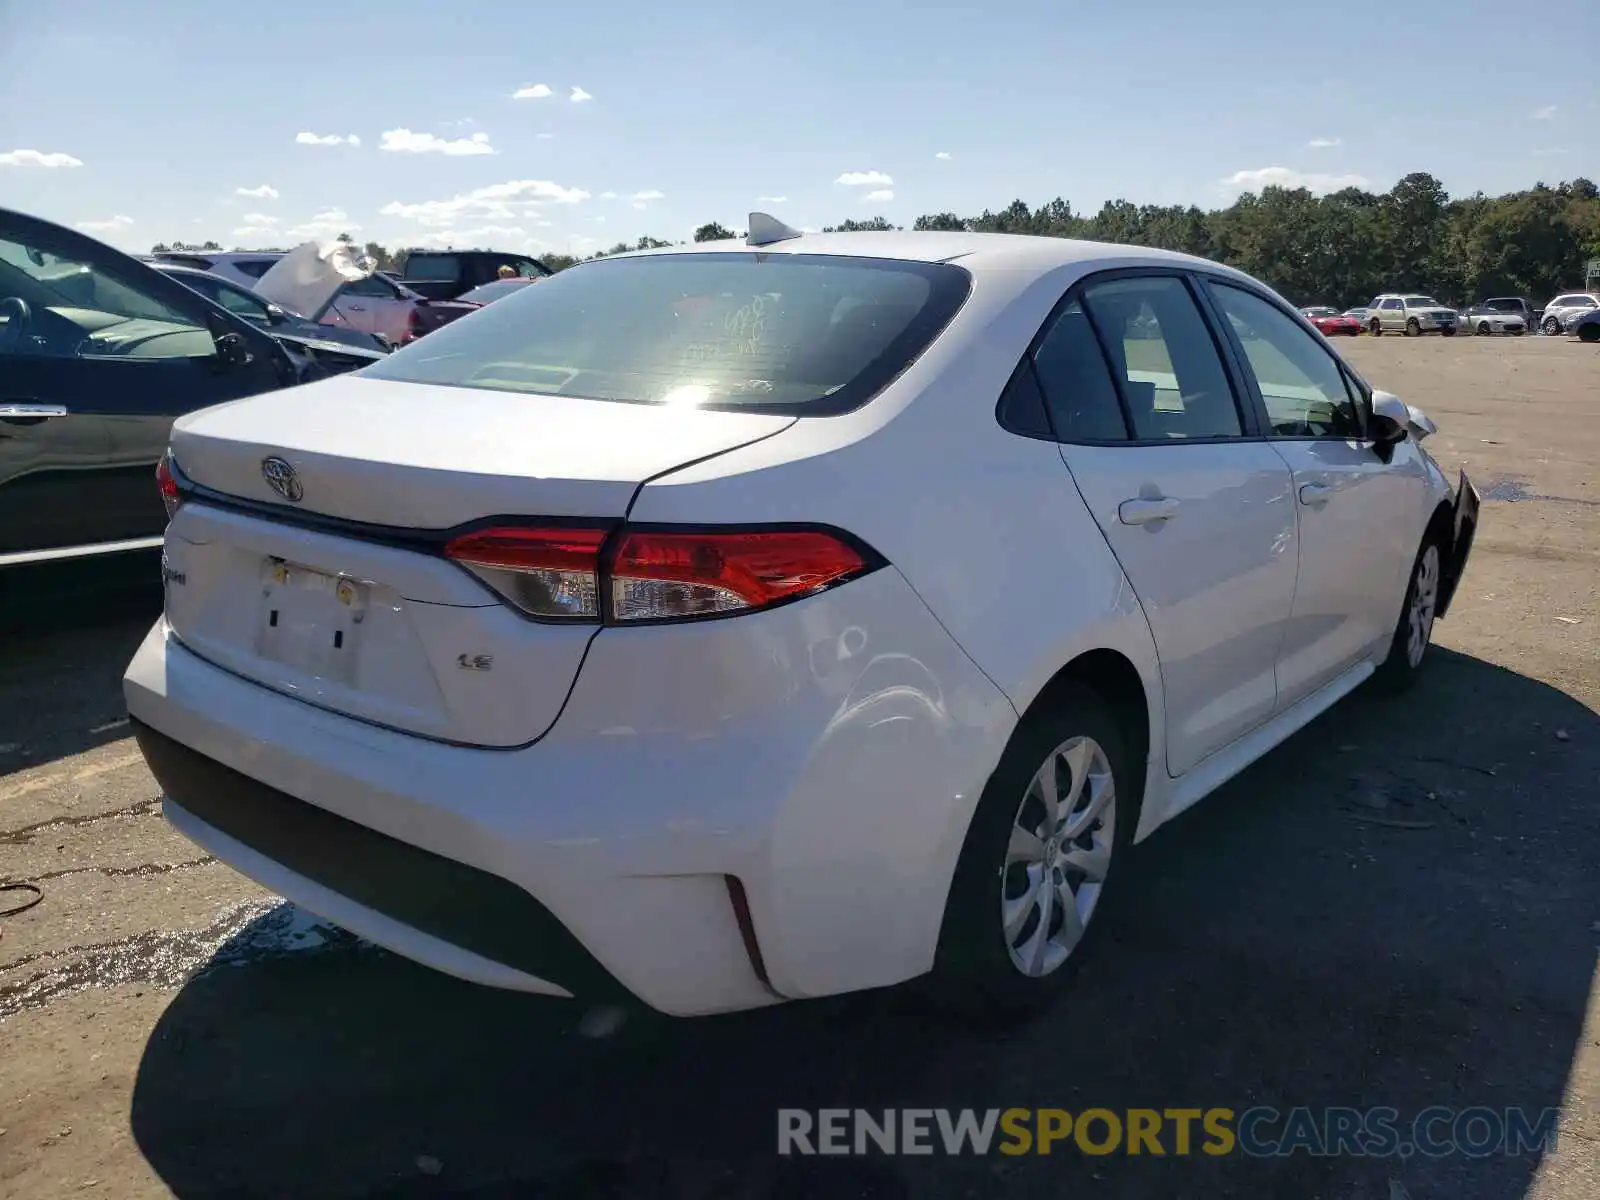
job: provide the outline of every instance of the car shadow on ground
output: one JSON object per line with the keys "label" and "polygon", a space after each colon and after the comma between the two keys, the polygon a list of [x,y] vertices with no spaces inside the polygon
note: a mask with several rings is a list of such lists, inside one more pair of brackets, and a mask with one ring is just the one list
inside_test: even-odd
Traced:
{"label": "car shadow on ground", "polygon": [[1074,1183],[1097,1196],[1514,1197],[1527,1192],[1540,1157],[1341,1158],[1178,1155],[1088,1157],[1064,1142],[1048,1157],[778,1158],[778,1108],[1198,1107],[1393,1106],[1405,1120],[1429,1106],[1547,1109],[1561,1105],[1595,976],[1599,830],[1592,798],[1600,751],[1595,713],[1555,688],[1440,648],[1420,687],[1399,701],[1358,696],[1335,709],[1128,857],[1128,880],[1068,998],[1030,1027],[989,1035],[936,1018],[911,989],[690,1022],[637,1018],[605,1041],[580,1036],[577,1007],[474,988],[352,943],[196,975],[173,1000],[146,1046],[132,1102],[131,1125],[141,1151],[176,1195],[783,1197],[1059,1196]]}

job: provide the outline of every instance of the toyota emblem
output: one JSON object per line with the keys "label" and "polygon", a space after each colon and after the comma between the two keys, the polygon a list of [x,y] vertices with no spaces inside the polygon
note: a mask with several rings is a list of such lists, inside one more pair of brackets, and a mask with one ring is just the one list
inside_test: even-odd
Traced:
{"label": "toyota emblem", "polygon": [[304,489],[297,473],[292,465],[283,458],[276,456],[269,456],[261,461],[262,475],[269,486],[284,499],[292,503],[298,503],[303,499]]}

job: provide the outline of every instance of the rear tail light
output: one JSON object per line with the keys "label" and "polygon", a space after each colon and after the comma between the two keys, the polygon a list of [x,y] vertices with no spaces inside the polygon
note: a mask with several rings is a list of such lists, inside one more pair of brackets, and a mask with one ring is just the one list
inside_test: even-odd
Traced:
{"label": "rear tail light", "polygon": [[413,304],[407,315],[407,340],[413,340],[423,335],[426,330],[421,314],[421,301]]}
{"label": "rear tail light", "polygon": [[487,529],[457,537],[444,548],[446,556],[466,567],[509,602],[535,618],[626,624],[720,616],[761,610],[830,588],[877,568],[883,560],[845,534],[822,528],[737,529],[660,528],[611,530],[603,527],[512,526]]}
{"label": "rear tail light", "polygon": [[182,502],[182,495],[171,462],[170,450],[159,460],[156,471],[156,482],[169,519],[173,517]]}

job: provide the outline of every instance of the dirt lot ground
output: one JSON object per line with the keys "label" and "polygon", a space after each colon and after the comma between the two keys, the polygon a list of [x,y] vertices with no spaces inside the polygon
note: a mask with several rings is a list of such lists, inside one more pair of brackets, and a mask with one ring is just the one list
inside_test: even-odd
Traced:
{"label": "dirt lot ground", "polygon": [[[1578,1199],[1600,1194],[1600,1010],[1595,977],[1600,918],[1600,355],[1565,340],[1387,339],[1350,344],[1350,357],[1376,383],[1426,408],[1442,428],[1430,446],[1448,470],[1464,464],[1485,492],[1484,522],[1470,570],[1423,685],[1401,702],[1354,696],[1139,849],[1129,865],[1139,872],[1070,1000],[1031,1029],[995,1039],[937,1023],[906,996],[883,995],[684,1024],[635,1020],[606,1041],[579,1036],[577,1008],[470,988],[364,946],[275,901],[171,832],[121,716],[119,673],[154,613],[148,599],[93,616],[81,611],[0,642],[0,878],[39,882],[44,902],[0,923],[0,1193],[11,1197],[426,1196],[828,1197],[1059,1196],[1076,1184],[1095,1196]],[[1110,1158],[779,1160],[773,1151],[777,1107],[1231,1106],[1560,1107],[1560,1145],[1544,1158]]]}

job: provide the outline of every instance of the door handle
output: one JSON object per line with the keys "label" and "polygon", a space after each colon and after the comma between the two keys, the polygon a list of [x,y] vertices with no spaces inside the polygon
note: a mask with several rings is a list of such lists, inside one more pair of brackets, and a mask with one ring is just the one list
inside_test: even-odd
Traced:
{"label": "door handle", "polygon": [[65,406],[56,404],[41,404],[30,401],[12,400],[0,401],[0,420],[13,424],[32,425],[50,418],[68,416],[68,410]]}
{"label": "door handle", "polygon": [[1298,493],[1301,503],[1310,506],[1317,507],[1327,503],[1333,493],[1333,489],[1322,483],[1309,483],[1301,486]]}
{"label": "door handle", "polygon": [[1147,525],[1167,520],[1176,515],[1179,509],[1179,503],[1175,498],[1142,498],[1126,500],[1118,506],[1118,516],[1121,523],[1129,525]]}

